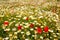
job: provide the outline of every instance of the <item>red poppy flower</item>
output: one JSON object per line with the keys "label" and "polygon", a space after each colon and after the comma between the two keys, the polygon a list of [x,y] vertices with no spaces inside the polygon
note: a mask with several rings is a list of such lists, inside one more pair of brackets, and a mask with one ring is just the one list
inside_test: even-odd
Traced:
{"label": "red poppy flower", "polygon": [[26,20],[30,19],[28,18],[27,16]]}
{"label": "red poppy flower", "polygon": [[18,29],[19,31],[22,27],[20,24],[18,27]]}
{"label": "red poppy flower", "polygon": [[8,20],[7,22],[6,20],[4,23],[5,26],[8,26],[9,24]]}
{"label": "red poppy flower", "polygon": [[31,23],[30,26],[31,28],[34,27],[34,24]]}
{"label": "red poppy flower", "polygon": [[48,32],[48,28],[49,29],[47,25],[45,28],[44,26],[44,32]]}
{"label": "red poppy flower", "polygon": [[39,26],[37,29],[37,33],[41,34],[42,32],[42,30]]}

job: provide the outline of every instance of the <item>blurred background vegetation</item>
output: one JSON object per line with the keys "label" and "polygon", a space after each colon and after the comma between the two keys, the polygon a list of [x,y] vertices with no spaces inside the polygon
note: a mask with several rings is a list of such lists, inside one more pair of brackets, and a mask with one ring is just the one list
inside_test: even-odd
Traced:
{"label": "blurred background vegetation", "polygon": [[40,6],[38,7],[42,7],[40,8],[47,11],[50,11],[55,10],[53,11],[59,15],[59,19],[60,17],[60,0],[0,0],[0,7],[2,7],[3,8],[8,6],[9,8],[9,6],[12,7],[18,6],[16,7],[23,5],[31,5],[35,7]]}

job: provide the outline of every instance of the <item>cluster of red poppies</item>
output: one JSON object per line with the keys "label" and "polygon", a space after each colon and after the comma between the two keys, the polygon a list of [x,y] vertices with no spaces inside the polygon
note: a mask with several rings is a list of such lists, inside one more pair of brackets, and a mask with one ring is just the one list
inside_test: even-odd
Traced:
{"label": "cluster of red poppies", "polygon": [[[42,28],[38,27],[37,26],[36,32],[37,30],[37,33],[41,34],[42,32]],[[44,28],[44,32],[48,32],[48,28],[49,30],[48,26],[45,26]],[[9,24],[8,20],[7,22],[6,20],[4,23],[5,26],[8,26]],[[18,30],[21,30],[22,28],[22,26],[20,25],[18,25]],[[35,25],[31,23],[30,26],[30,28],[33,28],[34,26]],[[28,18],[27,19],[28,21]]]}

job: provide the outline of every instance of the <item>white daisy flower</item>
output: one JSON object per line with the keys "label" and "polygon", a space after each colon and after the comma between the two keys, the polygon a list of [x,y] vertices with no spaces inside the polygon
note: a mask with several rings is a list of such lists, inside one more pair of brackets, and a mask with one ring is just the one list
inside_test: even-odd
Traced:
{"label": "white daisy flower", "polygon": [[26,39],[24,40],[28,40],[30,39]]}
{"label": "white daisy flower", "polygon": [[30,32],[28,31],[27,30],[26,35],[30,35]]}

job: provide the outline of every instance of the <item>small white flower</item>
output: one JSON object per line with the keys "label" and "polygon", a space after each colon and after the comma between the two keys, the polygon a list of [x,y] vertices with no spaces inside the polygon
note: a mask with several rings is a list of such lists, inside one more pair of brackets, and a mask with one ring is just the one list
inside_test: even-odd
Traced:
{"label": "small white flower", "polygon": [[37,21],[33,21],[36,23],[37,23]]}
{"label": "small white flower", "polygon": [[22,35],[24,32],[21,32]]}
{"label": "small white flower", "polygon": [[17,34],[17,32],[14,32],[14,34]]}
{"label": "small white flower", "polygon": [[58,35],[60,35],[60,33],[55,33]]}
{"label": "small white flower", "polygon": [[33,24],[35,24],[34,21]]}
{"label": "small white flower", "polygon": [[37,35],[34,35],[35,38],[37,38]]}
{"label": "small white flower", "polygon": [[35,29],[32,28],[29,30],[33,31]]}
{"label": "small white flower", "polygon": [[6,29],[3,31],[10,31],[10,28]]}
{"label": "small white flower", "polygon": [[36,19],[36,18],[32,16],[28,16],[32,19]]}
{"label": "small white flower", "polygon": [[7,22],[9,21],[4,21]]}
{"label": "small white flower", "polygon": [[31,36],[34,37],[34,35]]}
{"label": "small white flower", "polygon": [[7,40],[10,39],[8,38],[10,37],[7,37],[3,39]]}
{"label": "small white flower", "polygon": [[37,27],[34,28],[37,29]]}
{"label": "small white flower", "polygon": [[57,30],[60,30],[60,27],[57,27]]}
{"label": "small white flower", "polygon": [[26,7],[22,6],[21,9],[24,10],[25,8]]}
{"label": "small white flower", "polygon": [[27,23],[25,23],[25,25],[30,25]]}
{"label": "small white flower", "polygon": [[18,20],[20,20],[19,18]]}
{"label": "small white flower", "polygon": [[43,14],[40,10],[39,13],[41,16]]}
{"label": "small white flower", "polygon": [[57,22],[59,21],[55,19],[54,21]]}
{"label": "small white flower", "polygon": [[11,26],[13,22],[11,22],[10,21],[9,26]]}
{"label": "small white flower", "polygon": [[20,25],[18,24],[18,23],[14,25],[16,26]]}
{"label": "small white flower", "polygon": [[23,19],[26,19],[28,17],[23,17]]}
{"label": "small white flower", "polygon": [[22,25],[24,24],[19,24]]}
{"label": "small white flower", "polygon": [[14,19],[16,19],[15,17]]}
{"label": "small white flower", "polygon": [[13,28],[12,31],[16,31],[16,28]]}
{"label": "small white flower", "polygon": [[28,28],[30,26],[24,26],[24,28]]}
{"label": "small white flower", "polygon": [[3,24],[2,28],[5,29],[6,28]]}
{"label": "small white flower", "polygon": [[41,39],[44,39],[42,38],[44,37],[40,36]]}
{"label": "small white flower", "polygon": [[12,21],[15,22],[17,21]]}
{"label": "small white flower", "polygon": [[11,19],[14,19],[12,16]]}
{"label": "small white flower", "polygon": [[51,36],[50,38],[52,38]]}
{"label": "small white flower", "polygon": [[22,24],[25,24],[23,21]]}
{"label": "small white flower", "polygon": [[26,39],[24,40],[28,40],[30,39]]}
{"label": "small white flower", "polygon": [[41,23],[36,23],[38,25]]}
{"label": "small white flower", "polygon": [[29,12],[31,14],[35,14],[33,12]]}
{"label": "small white flower", "polygon": [[37,25],[42,25],[40,23]]}
{"label": "small white flower", "polygon": [[43,16],[38,17],[41,18],[43,18]]}
{"label": "small white flower", "polygon": [[55,34],[52,36],[57,37],[57,35]]}
{"label": "small white flower", "polygon": [[20,33],[21,31],[22,30],[18,30],[17,33]]}
{"label": "small white flower", "polygon": [[53,32],[54,31],[49,29],[49,32]]}
{"label": "small white flower", "polygon": [[9,34],[9,36],[12,36],[12,34]]}
{"label": "small white flower", "polygon": [[17,38],[17,36],[14,36],[14,38]]}
{"label": "small white flower", "polygon": [[42,29],[44,26],[41,26]]}
{"label": "small white flower", "polygon": [[33,15],[29,16],[31,18],[34,16],[31,16]]}
{"label": "small white flower", "polygon": [[27,30],[26,35],[30,35],[30,32],[28,31]]}
{"label": "small white flower", "polygon": [[47,34],[48,36],[50,35],[48,34]]}

